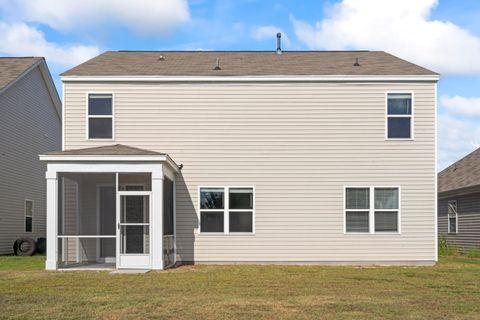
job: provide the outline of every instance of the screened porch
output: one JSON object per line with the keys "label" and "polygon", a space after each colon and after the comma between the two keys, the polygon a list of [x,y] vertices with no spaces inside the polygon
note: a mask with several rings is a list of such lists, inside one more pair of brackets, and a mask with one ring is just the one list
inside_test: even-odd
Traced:
{"label": "screened porch", "polygon": [[51,156],[47,173],[47,269],[106,269],[123,268],[162,269],[175,265],[175,172],[171,170],[161,163],[153,163],[111,162],[113,163],[82,161],[64,162],[62,157],[56,157],[54,162]]}

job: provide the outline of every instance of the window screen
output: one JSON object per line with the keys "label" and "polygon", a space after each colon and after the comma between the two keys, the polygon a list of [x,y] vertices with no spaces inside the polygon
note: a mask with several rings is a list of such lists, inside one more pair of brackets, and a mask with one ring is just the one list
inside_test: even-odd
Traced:
{"label": "window screen", "polygon": [[387,100],[387,137],[390,139],[408,139],[412,138],[412,98],[411,94],[395,93],[389,93]]}
{"label": "window screen", "polygon": [[346,196],[346,204],[345,202],[346,211],[345,222],[346,232],[359,233],[369,233],[369,218],[370,198],[370,192],[369,188],[347,188],[345,196]]}
{"label": "window screen", "polygon": [[33,232],[33,201],[29,200],[25,200],[24,212],[25,220],[25,232]]}
{"label": "window screen", "polygon": [[375,218],[375,232],[398,232],[398,220],[399,198],[399,192],[398,188],[374,188],[374,196]]}
{"label": "window screen", "polygon": [[88,139],[109,139],[113,138],[113,96],[110,94],[88,94]]}

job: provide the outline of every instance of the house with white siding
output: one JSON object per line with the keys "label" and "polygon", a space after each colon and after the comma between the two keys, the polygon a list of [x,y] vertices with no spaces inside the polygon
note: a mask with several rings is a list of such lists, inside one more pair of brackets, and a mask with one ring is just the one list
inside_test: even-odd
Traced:
{"label": "house with white siding", "polygon": [[282,51],[219,51],[197,52],[175,51],[114,51],[106,52],[62,74],[64,101],[62,150],[40,155],[47,165],[47,269],[74,268],[120,268],[161,269],[186,263],[372,264],[431,265],[437,261],[436,236],[436,88],[439,74],[384,52],[372,51]]}
{"label": "house with white siding", "polygon": [[38,154],[56,150],[61,147],[61,102],[59,98],[44,58],[36,57],[0,57],[0,254],[12,254],[15,240],[22,237],[29,237],[34,239],[46,236],[46,192],[45,175],[46,165],[38,159]]}

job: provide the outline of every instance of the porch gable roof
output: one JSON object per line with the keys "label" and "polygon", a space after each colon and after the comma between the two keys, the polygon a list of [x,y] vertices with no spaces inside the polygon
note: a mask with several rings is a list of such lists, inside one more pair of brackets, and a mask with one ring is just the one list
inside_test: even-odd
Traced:
{"label": "porch gable roof", "polygon": [[162,153],[150,150],[138,148],[130,146],[119,144],[112,145],[77,149],[71,149],[60,151],[54,151],[45,153],[45,155],[124,155],[167,155],[166,153]]}
{"label": "porch gable roof", "polygon": [[60,151],[52,151],[39,156],[41,161],[51,161],[74,162],[84,161],[107,162],[128,161],[151,162],[167,162],[177,173],[180,167],[174,162],[168,154],[140,148],[119,144],[105,146],[76,149],[72,149]]}

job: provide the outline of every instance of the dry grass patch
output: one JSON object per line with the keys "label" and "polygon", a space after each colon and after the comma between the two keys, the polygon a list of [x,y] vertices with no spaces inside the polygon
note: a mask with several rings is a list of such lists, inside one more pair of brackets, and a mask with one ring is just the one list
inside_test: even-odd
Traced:
{"label": "dry grass patch", "polygon": [[112,275],[107,272],[43,272],[44,257],[17,258],[2,256],[0,260],[0,318],[17,319],[33,318],[40,319],[64,318],[69,319],[140,319],[144,318],[173,319],[377,319],[480,319],[480,260],[462,257],[444,257],[435,267],[377,267],[369,268],[322,266],[185,266],[163,272],[151,272],[147,274],[120,274]]}

